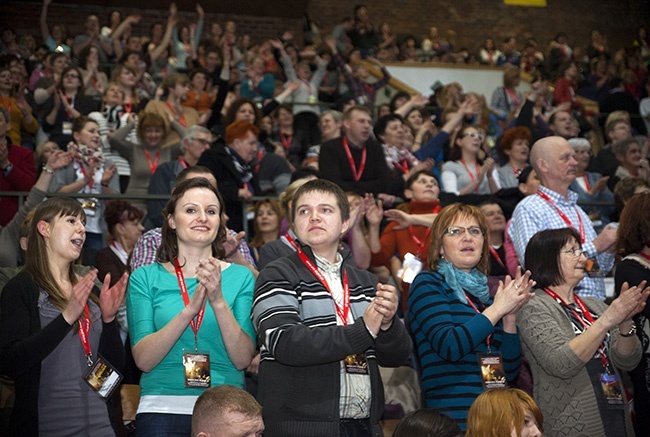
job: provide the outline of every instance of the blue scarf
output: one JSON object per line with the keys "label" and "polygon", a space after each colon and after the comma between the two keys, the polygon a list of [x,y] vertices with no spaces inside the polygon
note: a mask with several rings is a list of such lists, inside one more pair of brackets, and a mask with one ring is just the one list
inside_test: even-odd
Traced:
{"label": "blue scarf", "polygon": [[487,276],[475,268],[472,269],[470,273],[456,269],[451,263],[441,258],[437,263],[437,270],[444,278],[459,300],[465,304],[467,304],[466,292],[477,298],[485,304],[489,304],[490,296],[487,281]]}

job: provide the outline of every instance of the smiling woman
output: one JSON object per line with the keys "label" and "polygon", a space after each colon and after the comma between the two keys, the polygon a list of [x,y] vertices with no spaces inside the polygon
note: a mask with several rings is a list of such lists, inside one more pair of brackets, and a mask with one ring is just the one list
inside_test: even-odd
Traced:
{"label": "smiling woman", "polygon": [[[68,150],[73,153],[74,158],[71,164],[56,171],[55,176],[50,186],[50,192],[97,194],[112,194],[119,193],[119,178],[116,172],[115,164],[105,159],[100,147],[100,137],[98,123],[84,116],[76,118],[72,127],[73,141],[68,144]],[[85,246],[88,250],[84,251],[84,265],[95,265],[94,258],[96,251],[104,246],[105,224],[103,220],[104,201],[93,197],[79,198],[87,217],[86,228],[86,241]]]}
{"label": "smiling woman", "polygon": [[127,311],[133,354],[136,364],[144,373],[140,382],[141,396],[137,414],[138,432],[144,435],[189,435],[193,407],[199,395],[208,387],[227,384],[243,388],[244,378],[243,370],[250,364],[254,353],[254,332],[250,318],[254,279],[249,269],[223,261],[226,230],[223,218],[224,203],[217,189],[205,178],[194,178],[183,181],[176,187],[163,213],[166,218],[162,228],[162,243],[157,255],[157,263],[137,269],[132,275],[127,300]]}

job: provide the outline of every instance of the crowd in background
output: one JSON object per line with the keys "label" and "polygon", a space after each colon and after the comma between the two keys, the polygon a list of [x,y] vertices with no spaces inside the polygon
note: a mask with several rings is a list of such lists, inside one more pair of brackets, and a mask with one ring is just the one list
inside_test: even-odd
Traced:
{"label": "crowd in background", "polygon": [[[29,274],[53,279],[45,283],[19,276],[18,286],[41,306],[38,286],[52,297],[57,289],[81,283],[90,306],[52,307],[40,323],[51,322],[57,308],[68,323],[94,316],[103,320],[101,347],[109,347],[124,368],[127,381],[138,383],[144,370],[141,405],[148,414],[161,412],[167,397],[173,398],[171,412],[192,415],[181,388],[166,385],[171,363],[162,354],[199,343],[198,332],[180,332],[199,311],[196,301],[177,302],[163,317],[179,331],[160,349],[161,333],[146,305],[158,299],[149,292],[156,286],[176,291],[177,258],[183,256],[198,274],[195,285],[209,304],[205,329],[219,330],[224,340],[210,352],[230,358],[216,384],[236,384],[256,392],[258,367],[274,362],[275,347],[262,341],[266,292],[262,284],[253,292],[254,280],[272,261],[301,249],[295,203],[310,179],[327,179],[344,191],[350,209],[340,238],[345,260],[365,273],[350,277],[365,287],[367,270],[395,288],[399,301],[398,316],[410,315],[417,354],[412,360],[421,374],[409,396],[396,394],[385,402],[400,404],[396,419],[426,403],[453,418],[467,435],[482,436],[472,404],[483,388],[470,385],[459,350],[474,360],[492,350],[503,352],[503,377],[523,390],[512,403],[524,404],[525,428],[574,429],[535,384],[535,376],[568,398],[574,386],[561,386],[559,364],[572,368],[571,384],[588,384],[602,358],[608,375],[621,378],[620,370],[631,371],[625,386],[635,388],[636,422],[632,426],[629,411],[617,404],[613,421],[589,426],[597,432],[635,427],[640,436],[650,427],[638,409],[650,404],[650,385],[642,378],[648,367],[648,324],[642,303],[631,301],[632,290],[647,299],[650,208],[640,200],[650,188],[650,39],[644,27],[631,35],[627,47],[611,48],[599,30],[591,30],[589,47],[571,46],[571,35],[560,31],[550,42],[485,39],[477,54],[456,45],[454,32],[432,27],[425,38],[395,33],[389,23],[373,24],[371,7],[358,5],[328,32],[307,16],[301,38],[288,31],[270,40],[256,41],[238,32],[236,22],[208,22],[198,2],[194,21],[182,23],[172,2],[166,22],[155,23],[145,32],[139,24],[143,16],[111,11],[107,23],[88,15],[82,35],[67,35],[65,26],[47,18],[53,0],[43,0],[39,35],[22,34],[3,28],[0,43],[0,191],[31,192],[24,204],[14,196],[0,197],[0,267],[7,268],[2,286],[23,266]],[[388,62],[446,63],[497,66],[503,69],[503,84],[486,97],[456,83],[435,83],[430,97],[391,89]],[[552,307],[561,301],[567,329],[578,338],[594,326],[605,326],[587,345],[565,350],[571,339],[553,345],[566,353],[552,362],[539,359],[540,335],[529,321],[545,311],[557,318]],[[69,234],[85,266],[96,266],[98,273],[73,276],[73,258],[48,228],[38,224],[58,215],[76,217]],[[579,232],[545,236],[558,247],[539,243],[534,199],[558,203],[556,218]],[[208,246],[189,244],[183,227],[191,214],[181,201],[189,200],[205,213],[216,234]],[[548,263],[528,253],[530,241],[559,259],[570,252],[586,277],[560,272],[540,273]],[[606,307],[603,276],[612,276],[619,261],[626,276],[615,284],[615,303]],[[39,249],[63,261],[57,266],[71,275],[63,280],[29,252]],[[444,304],[469,326],[463,334],[429,303]],[[60,199],[44,212],[41,201],[51,193],[67,194],[72,204]],[[95,278],[111,302],[88,298]],[[210,279],[222,269],[224,285],[238,285],[224,294]],[[97,422],[107,432],[125,432],[115,420]],[[579,399],[598,413],[609,400]],[[451,247],[450,241],[480,240],[476,246]],[[535,286],[552,297],[529,301]],[[446,365],[449,387],[440,388],[439,372]],[[624,206],[633,201],[641,205],[636,218]],[[22,420],[34,420],[23,411],[34,404],[17,404]],[[54,417],[60,410],[39,406],[41,415]],[[620,240],[635,233],[644,247]],[[637,261],[647,270],[640,274],[628,265]],[[383,319],[381,328],[396,335],[392,325]],[[34,385],[16,384],[17,390],[34,390]],[[313,190],[334,195],[326,185]],[[65,382],[65,375],[56,374],[52,382]],[[365,325],[378,346],[377,333]],[[524,390],[534,396],[545,417]],[[183,308],[197,308],[191,318]],[[516,422],[517,435],[527,435]],[[474,316],[484,313],[483,326]]]}

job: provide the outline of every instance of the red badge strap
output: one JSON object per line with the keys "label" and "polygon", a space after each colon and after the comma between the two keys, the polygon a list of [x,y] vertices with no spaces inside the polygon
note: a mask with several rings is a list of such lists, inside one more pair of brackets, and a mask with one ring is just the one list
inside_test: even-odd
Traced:
{"label": "red badge strap", "polygon": [[401,170],[404,174],[408,173],[409,169],[409,164],[407,160],[405,159],[400,160],[402,161],[397,161],[393,162],[393,165]]}
{"label": "red badge strap", "polygon": [[343,140],[342,140],[345,152],[349,161],[350,167],[354,181],[355,182],[359,181],[365,169],[366,164],[367,152],[366,146],[362,148],[362,153],[360,165],[358,171],[355,164],[354,159],[351,153],[349,145],[346,137],[343,137]]}
{"label": "red badge strap", "polygon": [[[74,109],[74,105],[76,96],[74,96],[71,98],[69,98],[65,95],[63,95],[63,97],[69,105],[73,107]],[[68,119],[72,119],[72,112],[66,108],[65,111]]]}
{"label": "red badge strap", "polygon": [[[179,118],[178,117],[178,121],[183,127],[187,127],[187,125],[185,115],[182,111]],[[170,110],[173,114],[175,117],[177,114],[177,113],[175,109],[173,108],[169,102],[165,102],[166,105]]]}
{"label": "red badge strap", "polygon": [[[348,277],[345,268],[343,271],[343,305],[341,308],[335,300],[334,303],[337,314],[342,321],[343,325],[347,325],[348,316],[350,308],[350,295]],[[311,273],[316,277],[332,296],[333,296],[332,292],[324,276],[317,267],[299,247],[297,252],[301,260]]]}
{"label": "red badge strap", "polygon": [[[181,267],[177,259],[172,260],[180,289],[180,290],[185,306],[188,306],[190,302],[190,299],[186,285],[183,272]],[[199,312],[190,322],[190,326],[194,334],[195,344],[195,349],[199,350],[198,349],[198,340],[197,338],[199,330],[203,320],[205,309],[205,303]]]}
{"label": "red badge strap", "polygon": [[293,237],[288,233],[287,233],[281,238],[284,238],[294,250],[298,251],[299,249],[299,247],[297,243]]}
{"label": "red badge strap", "polygon": [[[476,177],[471,173],[468,167],[462,159],[460,161],[463,165],[472,183],[476,181]],[[477,162],[475,165],[476,175],[478,176],[480,169],[480,168]],[[479,186],[477,186],[474,190],[474,192],[478,192]]]}
{"label": "red badge strap", "polygon": [[[470,298],[466,291],[465,295],[468,302],[471,307],[479,314],[481,314],[481,312],[476,306]],[[486,340],[488,351],[488,353],[491,353],[490,348],[491,350],[491,342],[492,334],[489,334]]]}
{"label": "red badge strap", "polygon": [[[574,226],[570,219],[556,206],[554,201],[547,195],[540,190],[538,190],[537,193],[541,198],[551,205],[566,224],[571,227],[575,227]],[[579,231],[581,240],[581,244],[584,244],[585,240],[585,231],[582,219],[576,206],[575,208],[579,223]]]}
{"label": "red badge strap", "polygon": [[[582,300],[577,294],[573,294],[576,304],[582,313],[582,316],[564,301],[559,295],[549,288],[547,286],[544,290],[547,294],[558,302],[558,303],[572,312],[576,318],[582,325],[585,330],[589,328],[595,321],[588,309]],[[604,341],[599,347],[598,351],[603,365],[609,373],[608,362],[605,352]],[[589,325],[584,321],[585,317],[589,323]]]}
{"label": "red badge strap", "polygon": [[308,89],[309,96],[310,95],[312,94],[312,88],[310,82],[306,80],[301,80]]}
{"label": "red badge strap", "polygon": [[519,169],[514,166],[511,163],[510,166],[515,177],[519,177],[523,171],[523,169]]}
{"label": "red badge strap", "polygon": [[[87,175],[86,168],[85,170],[84,165],[82,161],[79,161],[79,166],[84,177],[88,176]],[[94,180],[95,179],[91,178],[87,185],[91,191],[94,183]]]}
{"label": "red badge strap", "polygon": [[642,252],[640,252],[639,255],[646,259],[650,261],[650,255],[646,254]]}
{"label": "red badge strap", "polygon": [[424,236],[422,240],[421,240],[416,236],[414,231],[414,227],[411,225],[408,229],[411,239],[417,244],[418,248],[417,256],[419,259],[424,249],[426,241],[430,234],[431,230],[431,228],[427,228],[427,229]]}
{"label": "red badge strap", "polygon": [[181,157],[179,155],[178,160],[180,164],[183,168],[184,169],[186,169],[188,166],[187,162]]}
{"label": "red badge strap", "polygon": [[291,144],[293,139],[293,135],[286,135],[282,133],[280,133],[280,135],[281,141],[285,150],[289,150]]}
{"label": "red badge strap", "polygon": [[160,149],[156,150],[155,160],[152,162],[149,150],[145,148],[144,151],[147,162],[149,166],[150,172],[153,176],[157,168],[159,160],[160,154]]}
{"label": "red badge strap", "polygon": [[84,349],[87,362],[87,364],[89,367],[93,365],[92,354],[89,339],[89,332],[91,323],[90,316],[90,311],[88,305],[86,304],[83,312],[79,319],[79,334],[80,340]]}
{"label": "red badge strap", "polygon": [[589,192],[591,188],[587,174],[584,174],[583,177],[586,187],[586,190]]}
{"label": "red badge strap", "polygon": [[505,266],[497,251],[491,245],[487,246],[489,247],[490,252],[500,265],[504,268],[505,268]]}

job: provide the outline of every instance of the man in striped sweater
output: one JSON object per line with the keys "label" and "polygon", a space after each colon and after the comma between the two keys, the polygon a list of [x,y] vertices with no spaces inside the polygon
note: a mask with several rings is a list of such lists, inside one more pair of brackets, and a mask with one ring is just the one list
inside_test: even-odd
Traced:
{"label": "man in striped sweater", "polygon": [[253,320],[261,349],[258,397],[263,407],[266,436],[299,437],[324,436],[383,435],[378,422],[383,408],[383,389],[377,365],[398,366],[405,363],[412,348],[411,342],[403,323],[394,317],[399,302],[394,287],[377,283],[377,279],[367,271],[357,269],[338,252],[339,240],[349,225],[349,206],[345,193],[336,185],[326,180],[313,180],[302,186],[296,193],[293,204],[294,229],[299,241],[295,242],[297,251],[266,266],[257,280],[253,308]]}

